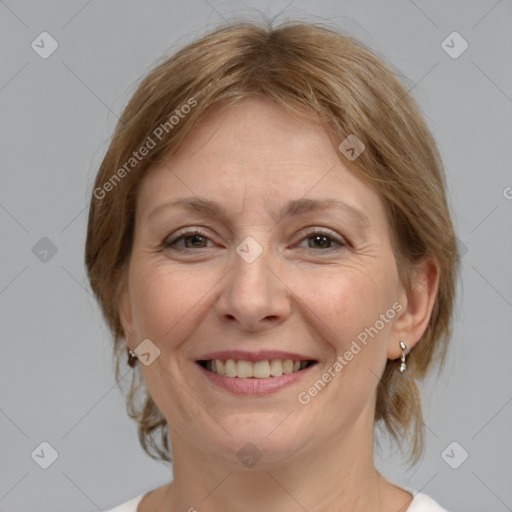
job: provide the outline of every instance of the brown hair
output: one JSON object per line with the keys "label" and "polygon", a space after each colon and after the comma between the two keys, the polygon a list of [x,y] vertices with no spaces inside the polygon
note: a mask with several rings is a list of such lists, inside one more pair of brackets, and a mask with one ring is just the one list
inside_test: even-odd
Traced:
{"label": "brown hair", "polygon": [[[187,46],[157,66],[143,79],[121,116],[96,178],[89,211],[85,257],[89,281],[113,336],[116,377],[120,381],[120,358],[126,355],[118,308],[118,294],[124,282],[132,245],[136,193],[148,166],[174,151],[199,118],[213,105],[234,103],[255,94],[266,98],[295,115],[324,121],[339,142],[354,133],[367,147],[354,163],[359,174],[378,191],[386,207],[400,279],[411,290],[410,269],[425,258],[433,258],[439,267],[439,286],[429,324],[422,338],[407,358],[408,371],[401,375],[397,370],[397,361],[388,361],[378,386],[375,416],[396,441],[412,437],[410,455],[415,465],[423,451],[424,424],[417,380],[423,379],[435,362],[442,366],[451,332],[452,314],[459,263],[456,240],[446,199],[443,165],[435,142],[417,105],[391,66],[360,42],[331,28],[302,22],[289,22],[274,28],[241,22],[222,27]],[[170,462],[167,423],[146,389],[133,381],[126,400],[129,415],[138,421],[139,439],[144,450],[153,458]],[[136,407],[136,393],[143,390],[143,407]],[[160,443],[155,437],[160,432]]]}

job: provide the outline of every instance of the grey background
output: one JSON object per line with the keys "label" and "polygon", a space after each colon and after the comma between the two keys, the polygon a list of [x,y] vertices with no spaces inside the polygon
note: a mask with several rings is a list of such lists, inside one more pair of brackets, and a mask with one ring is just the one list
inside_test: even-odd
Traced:
{"label": "grey background", "polygon": [[[0,511],[101,511],[169,481],[171,470],[147,457],[137,443],[136,426],[125,413],[124,398],[115,386],[108,333],[86,282],[83,260],[88,201],[96,172],[117,119],[140,77],[162,58],[226,19],[260,17],[259,12],[279,19],[328,20],[370,45],[405,75],[440,146],[446,166],[454,221],[464,254],[461,291],[452,346],[443,376],[430,378],[425,385],[426,455],[420,465],[408,470],[393,447],[385,449],[375,462],[388,478],[431,495],[450,511],[512,511],[512,371],[512,291],[511,252],[512,175],[510,171],[512,110],[512,1],[488,1],[274,1],[241,2],[212,0],[168,1],[6,1],[0,1],[1,64],[0,87],[2,180],[0,206],[2,236],[0,290],[2,336],[0,358]],[[30,46],[42,31],[48,31],[60,46],[48,59],[42,59]],[[58,452],[58,459],[47,469],[42,469],[30,455],[45,440]],[[458,31],[470,46],[455,60],[440,45],[452,31]],[[470,454],[467,460],[455,470],[440,455],[454,440]],[[43,260],[44,236],[58,249]],[[452,460],[462,457],[460,448],[454,449]],[[130,370],[127,366],[123,385],[128,386]]]}

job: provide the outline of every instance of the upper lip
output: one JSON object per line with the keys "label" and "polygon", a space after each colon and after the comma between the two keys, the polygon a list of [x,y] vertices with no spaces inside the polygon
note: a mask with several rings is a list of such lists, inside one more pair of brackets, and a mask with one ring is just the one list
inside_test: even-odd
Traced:
{"label": "upper lip", "polygon": [[243,360],[253,362],[268,360],[274,360],[279,359],[286,360],[315,361],[315,359],[311,357],[296,353],[276,350],[263,350],[256,352],[237,350],[226,350],[222,351],[210,352],[197,358],[196,361],[219,360],[225,360],[229,359],[238,360]]}

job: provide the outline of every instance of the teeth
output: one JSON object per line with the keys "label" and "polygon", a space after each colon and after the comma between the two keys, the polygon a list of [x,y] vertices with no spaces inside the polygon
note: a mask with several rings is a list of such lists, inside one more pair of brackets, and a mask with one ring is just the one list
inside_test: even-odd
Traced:
{"label": "teeth", "polygon": [[266,378],[270,377],[270,365],[268,360],[257,362],[256,362],[252,364],[253,370],[253,377],[258,378]]}
{"label": "teeth", "polygon": [[283,364],[281,360],[272,360],[269,365],[270,373],[271,376],[281,376],[283,373]]}
{"label": "teeth", "polygon": [[225,366],[224,362],[220,360],[216,360],[216,373],[217,373],[221,375],[225,375],[226,373]]}
{"label": "teeth", "polygon": [[258,378],[262,379],[271,377],[277,377],[286,374],[290,374],[306,368],[309,361],[279,360],[281,359],[259,361],[254,363],[244,360],[237,360],[229,359],[225,361],[219,360],[211,360],[206,362],[206,369],[218,374],[229,377],[246,378]]}
{"label": "teeth", "polygon": [[252,363],[248,361],[241,360],[237,362],[237,376],[241,378],[246,378],[253,377],[253,367]]}
{"label": "teeth", "polygon": [[[227,359],[225,365],[225,375],[229,377],[236,377],[237,375],[237,365],[235,361],[231,359]],[[207,365],[207,370],[208,368],[208,363]]]}
{"label": "teeth", "polygon": [[283,373],[285,374],[289,374],[293,373],[293,368],[294,364],[292,360],[286,360],[284,361],[283,362]]}

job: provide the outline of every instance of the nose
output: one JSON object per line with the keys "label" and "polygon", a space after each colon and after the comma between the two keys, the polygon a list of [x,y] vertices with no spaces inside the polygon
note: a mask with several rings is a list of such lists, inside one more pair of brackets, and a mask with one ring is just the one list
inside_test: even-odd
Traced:
{"label": "nose", "polygon": [[257,332],[276,326],[285,321],[291,311],[290,297],[291,292],[282,276],[282,265],[276,264],[276,256],[271,254],[270,249],[265,246],[262,253],[252,262],[251,258],[245,259],[233,250],[233,265],[223,281],[224,285],[216,303],[217,314],[221,321],[241,330]]}

